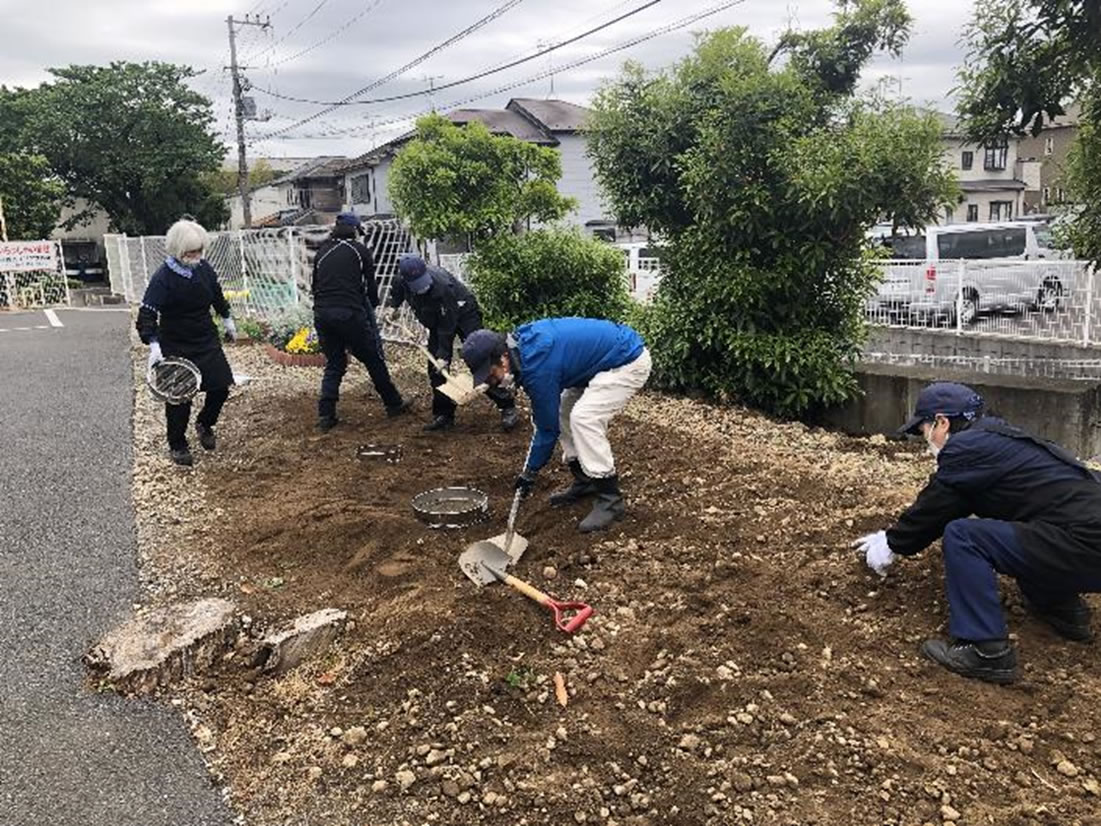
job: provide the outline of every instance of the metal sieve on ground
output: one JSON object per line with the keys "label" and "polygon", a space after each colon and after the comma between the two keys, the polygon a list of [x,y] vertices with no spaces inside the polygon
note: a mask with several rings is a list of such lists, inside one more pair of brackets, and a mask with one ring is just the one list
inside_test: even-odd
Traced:
{"label": "metal sieve on ground", "polygon": [[418,519],[433,528],[454,528],[465,527],[478,523],[485,519],[488,512],[488,498],[486,494],[475,489],[462,487],[449,487],[425,491],[415,496],[412,501],[412,507]]}

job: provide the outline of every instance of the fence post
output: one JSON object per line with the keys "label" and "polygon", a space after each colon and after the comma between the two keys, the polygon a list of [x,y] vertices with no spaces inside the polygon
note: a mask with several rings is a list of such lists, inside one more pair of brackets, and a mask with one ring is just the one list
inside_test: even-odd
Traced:
{"label": "fence post", "polygon": [[1088,268],[1086,296],[1086,304],[1083,329],[1083,345],[1089,347],[1091,342],[1091,324],[1092,316],[1095,266],[1091,263]]}
{"label": "fence post", "polygon": [[126,301],[132,304],[135,300],[133,286],[133,282],[129,252],[129,246],[127,242],[127,236],[124,232],[120,237],[118,244],[123,272],[123,279]]}
{"label": "fence post", "polygon": [[290,281],[292,289],[292,296],[295,310],[298,309],[300,299],[297,281],[297,263],[296,246],[294,236],[294,227],[288,227],[288,248],[290,275]]}
{"label": "fence post", "polygon": [[963,303],[963,285],[965,277],[965,260],[961,258],[958,262],[957,269],[956,310],[956,335],[963,335],[962,309]]}
{"label": "fence post", "polygon": [[242,289],[245,294],[245,301],[246,311],[249,307],[252,299],[249,282],[246,257],[244,247],[244,239],[243,230],[238,230],[237,233],[239,249],[239,257],[242,282]]}
{"label": "fence post", "polygon": [[141,260],[143,271],[143,280],[147,283],[150,275],[149,270],[146,251],[145,236],[141,236],[139,240],[140,242]]}
{"label": "fence post", "polygon": [[8,304],[13,309],[18,307],[17,300],[15,279],[13,272],[7,270],[4,274]]}
{"label": "fence post", "polygon": [[71,307],[72,303],[67,270],[65,265],[62,240],[58,239],[56,242],[57,246],[57,253],[59,260],[60,270],[64,287],[65,297],[65,305]]}

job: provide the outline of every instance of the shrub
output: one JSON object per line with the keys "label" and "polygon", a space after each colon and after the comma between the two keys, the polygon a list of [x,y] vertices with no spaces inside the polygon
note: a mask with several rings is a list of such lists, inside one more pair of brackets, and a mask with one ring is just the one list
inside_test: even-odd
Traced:
{"label": "shrub", "polygon": [[504,331],[539,318],[574,316],[625,321],[633,304],[627,290],[625,263],[622,251],[573,230],[554,228],[537,230],[520,236],[503,235],[483,242],[468,263],[472,284],[482,309],[486,326]]}

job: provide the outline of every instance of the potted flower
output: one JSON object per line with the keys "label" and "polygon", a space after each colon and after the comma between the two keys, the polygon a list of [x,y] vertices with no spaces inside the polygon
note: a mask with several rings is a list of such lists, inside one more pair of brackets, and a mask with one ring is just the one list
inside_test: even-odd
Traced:
{"label": "potted flower", "polygon": [[312,320],[298,315],[278,320],[270,325],[267,341],[265,347],[268,354],[275,362],[285,366],[324,366],[326,359],[321,352],[317,334],[312,325]]}

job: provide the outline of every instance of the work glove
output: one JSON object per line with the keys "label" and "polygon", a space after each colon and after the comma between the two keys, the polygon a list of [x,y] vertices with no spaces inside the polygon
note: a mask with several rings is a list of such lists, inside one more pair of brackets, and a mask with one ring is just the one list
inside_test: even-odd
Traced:
{"label": "work glove", "polygon": [[379,314],[383,322],[389,324],[397,324],[399,317],[399,309],[386,304],[381,310]]}
{"label": "work glove", "polygon": [[226,340],[232,342],[236,342],[238,335],[235,323],[232,318],[227,316],[223,320],[223,326]]}
{"label": "work glove", "polygon": [[853,543],[853,547],[857,548],[865,555],[866,565],[881,577],[886,577],[888,569],[897,557],[888,544],[885,531],[881,531],[864,536]]}
{"label": "work glove", "polygon": [[525,469],[516,479],[514,483],[514,490],[521,492],[522,498],[526,498],[530,495],[534,488],[536,480],[536,472]]}
{"label": "work glove", "polygon": [[147,365],[147,373],[151,373],[156,364],[164,360],[164,358],[158,341],[154,340],[149,343],[149,351]]}

